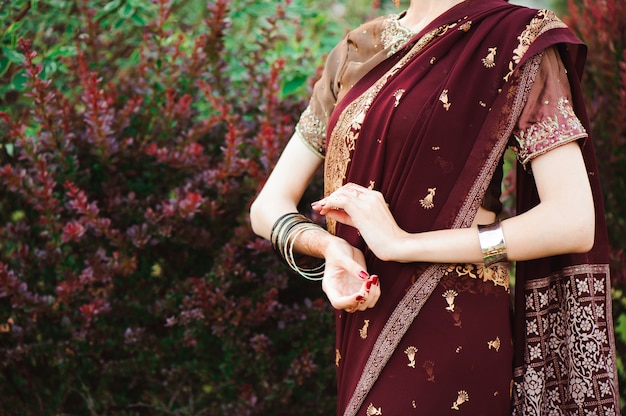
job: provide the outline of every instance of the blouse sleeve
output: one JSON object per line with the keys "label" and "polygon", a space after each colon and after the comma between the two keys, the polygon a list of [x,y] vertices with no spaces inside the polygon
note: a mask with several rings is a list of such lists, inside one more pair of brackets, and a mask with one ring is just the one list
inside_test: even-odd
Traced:
{"label": "blouse sleeve", "polygon": [[315,83],[309,105],[302,114],[296,128],[296,132],[308,147],[321,157],[325,155],[326,134],[329,118],[336,105],[358,80],[384,59],[386,59],[388,46],[381,38],[389,17],[381,16],[348,33],[340,43],[332,50],[327,58],[321,78]]}
{"label": "blouse sleeve", "polygon": [[543,57],[534,83],[529,94],[528,100],[512,134],[511,147],[515,152],[520,163],[526,168],[529,161],[551,150],[567,143],[588,137],[586,130],[574,112],[570,103],[571,99],[571,92],[566,70],[558,52],[554,46],[543,51]]}
{"label": "blouse sleeve", "polygon": [[345,64],[345,54],[343,51],[346,47],[343,41],[333,49],[327,58],[321,78],[315,83],[309,104],[300,117],[299,121],[296,126],[296,133],[311,150],[319,156],[323,158],[325,154],[326,131],[330,114],[334,107],[337,101],[337,97],[339,73]]}

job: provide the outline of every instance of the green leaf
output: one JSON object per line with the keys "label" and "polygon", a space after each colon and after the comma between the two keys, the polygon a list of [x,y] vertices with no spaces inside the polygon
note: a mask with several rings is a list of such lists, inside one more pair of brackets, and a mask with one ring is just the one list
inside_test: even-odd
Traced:
{"label": "green leaf", "polygon": [[14,211],[11,215],[11,221],[14,222],[18,222],[25,218],[25,212],[21,210],[16,210],[18,211]]}
{"label": "green leaf", "polygon": [[145,26],[147,23],[146,19],[143,18],[143,17],[136,13],[135,13],[131,16],[131,20],[137,24],[137,26]]}
{"label": "green leaf", "polygon": [[119,7],[121,4],[121,0],[112,0],[103,7],[103,11],[108,12],[114,9]]}
{"label": "green leaf", "polygon": [[12,79],[11,82],[11,88],[17,91],[22,91],[24,90],[24,86],[27,81],[27,77],[25,72],[24,70],[20,70],[14,74]]}
{"label": "green leaf", "polygon": [[123,7],[118,10],[118,14],[121,18],[126,19],[130,18],[135,12],[135,8],[131,5],[126,3]]}
{"label": "green leaf", "polygon": [[56,45],[58,46],[52,49],[47,53],[46,58],[53,59],[59,57],[59,56],[64,57],[73,57],[77,55],[76,46],[68,46]]}
{"label": "green leaf", "polygon": [[297,92],[304,86],[305,86],[308,80],[308,77],[303,75],[298,75],[284,83],[282,90],[282,95],[287,96]]}
{"label": "green leaf", "polygon": [[6,57],[0,56],[0,77],[4,75],[10,66],[11,64],[9,60]]}
{"label": "green leaf", "polygon": [[22,63],[24,59],[24,55],[20,53],[13,49],[6,47],[1,47],[0,49],[5,57],[11,62],[14,63]]}
{"label": "green leaf", "polygon": [[618,316],[616,327],[615,325],[615,332],[620,338],[623,342],[626,342],[626,313],[624,313]]}

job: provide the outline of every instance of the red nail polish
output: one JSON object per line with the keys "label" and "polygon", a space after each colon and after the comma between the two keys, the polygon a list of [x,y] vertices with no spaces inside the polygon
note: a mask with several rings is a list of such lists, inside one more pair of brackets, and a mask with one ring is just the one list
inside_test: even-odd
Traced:
{"label": "red nail polish", "polygon": [[362,271],[360,272],[359,273],[359,277],[364,280],[368,278],[369,276],[366,271]]}
{"label": "red nail polish", "polygon": [[371,288],[372,282],[373,281],[368,281],[366,284],[366,289],[369,290]]}
{"label": "red nail polish", "polygon": [[372,275],[372,280],[373,284],[377,284],[379,280],[378,276],[374,275],[373,277]]}
{"label": "red nail polish", "polygon": [[365,299],[364,297],[359,295],[359,296],[356,297],[357,302],[358,301],[361,301]]}

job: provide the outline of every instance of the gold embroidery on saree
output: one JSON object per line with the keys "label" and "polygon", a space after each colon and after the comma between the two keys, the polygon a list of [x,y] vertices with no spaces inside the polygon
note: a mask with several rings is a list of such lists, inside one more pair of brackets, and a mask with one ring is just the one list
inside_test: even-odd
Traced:
{"label": "gold embroidery on saree", "polygon": [[339,349],[336,349],[335,361],[336,367],[339,367],[340,362],[341,358],[341,355]]}
{"label": "gold embroidery on saree", "polygon": [[455,304],[455,299],[458,295],[458,292],[450,289],[451,290],[446,290],[442,295],[445,299],[448,305],[445,309],[450,312],[454,312]]}
{"label": "gold embroidery on saree", "polygon": [[488,341],[488,349],[493,349],[497,351],[498,353],[501,345],[501,341],[499,337],[496,337],[496,339],[491,341]]}
{"label": "gold embroidery on saree", "polygon": [[464,32],[468,32],[471,28],[473,22],[471,21],[469,21],[464,23],[459,27],[458,31],[459,30]]}
{"label": "gold embroidery on saree", "polygon": [[460,410],[458,407],[464,403],[469,401],[469,395],[466,390],[462,390],[458,392],[458,395],[456,400],[452,405],[451,409],[456,410]]}
{"label": "gold embroidery on saree", "polygon": [[423,198],[419,200],[419,201],[421,205],[424,209],[430,209],[434,208],[434,199],[436,191],[436,188],[429,188],[428,190],[428,194]]}
{"label": "gold embroidery on saree", "polygon": [[418,349],[417,348],[413,346],[409,346],[405,351],[405,355],[406,354],[409,361],[407,365],[408,367],[415,368],[415,364],[416,364],[415,360],[415,356],[418,351]]}
{"label": "gold embroidery on saree", "polygon": [[486,57],[482,59],[482,61],[483,65],[487,68],[491,68],[495,67],[495,57],[497,53],[497,47],[490,47],[492,48],[488,48],[488,53]]}
{"label": "gold embroidery on saree", "polygon": [[454,272],[460,277],[465,276],[485,282],[491,282],[494,286],[503,288],[508,292],[510,292],[510,279],[508,271],[504,266],[497,264],[486,268],[482,263],[480,264],[453,264],[449,266],[445,273],[446,276]]}
{"label": "gold embroidery on saree", "polygon": [[549,10],[544,9],[538,11],[536,17],[534,17],[523,32],[518,37],[519,43],[513,52],[513,56],[509,64],[509,71],[503,80],[508,81],[515,69],[515,67],[521,60],[533,42],[542,34],[552,29],[559,28],[566,28],[567,26],[557,17],[555,13]]}
{"label": "gold embroidery on saree", "polygon": [[449,110],[451,106],[451,103],[449,102],[448,91],[446,88],[445,90],[443,90],[439,98],[439,100],[443,103],[443,107],[444,107],[446,111],[450,111]]}
{"label": "gold embroidery on saree", "polygon": [[396,91],[395,91],[393,95],[395,99],[394,107],[398,107],[400,100],[402,96],[405,92],[405,89],[400,89]]}
{"label": "gold embroidery on saree", "polygon": [[371,402],[367,409],[366,414],[368,416],[370,416],[383,415],[382,410],[382,408],[376,408]]}
{"label": "gold embroidery on saree", "polygon": [[360,329],[359,330],[360,337],[363,339],[366,339],[370,320],[364,320],[364,324],[362,328]]}
{"label": "gold embroidery on saree", "polygon": [[525,307],[517,313],[524,314],[528,347],[524,365],[514,370],[515,385],[513,399],[515,414],[592,414],[615,415],[619,400],[617,376],[613,371],[615,343],[611,319],[610,287],[609,266],[604,264],[588,264],[568,267],[553,275],[528,281],[523,289],[526,301]]}

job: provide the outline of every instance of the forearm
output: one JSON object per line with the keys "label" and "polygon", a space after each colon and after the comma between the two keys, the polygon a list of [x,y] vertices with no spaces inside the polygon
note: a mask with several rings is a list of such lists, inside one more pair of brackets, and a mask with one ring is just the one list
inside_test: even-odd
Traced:
{"label": "forearm", "polygon": [[291,212],[297,212],[297,205],[315,172],[322,163],[322,159],[312,153],[302,142],[300,138],[294,135],[285,148],[273,171],[250,208],[250,220],[253,231],[258,235],[269,240],[272,227],[277,219],[284,214]]}
{"label": "forearm", "polygon": [[[505,240],[508,259],[514,261],[521,261],[569,253],[587,252],[591,247],[594,231],[592,221],[582,219],[576,215],[558,214],[550,207],[540,205],[524,214],[502,221],[502,230]],[[479,263],[483,261],[483,255],[478,235],[478,228],[474,226],[469,228],[434,231],[414,234],[404,233],[398,238],[395,244],[389,244],[393,249],[383,256],[392,261],[404,262]]]}

